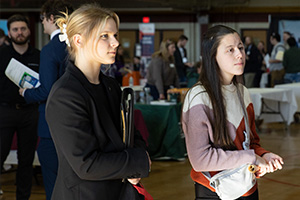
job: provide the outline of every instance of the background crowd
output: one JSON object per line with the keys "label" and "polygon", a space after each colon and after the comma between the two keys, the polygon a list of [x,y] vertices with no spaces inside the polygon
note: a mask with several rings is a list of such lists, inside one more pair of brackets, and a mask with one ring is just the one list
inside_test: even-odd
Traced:
{"label": "background crowd", "polygon": [[[45,108],[48,97],[53,85],[65,72],[68,58],[67,45],[59,40],[60,29],[56,23],[57,18],[63,16],[62,11],[70,16],[73,10],[72,6],[62,1],[47,1],[41,9],[41,19],[44,29],[44,33],[50,36],[50,42],[43,47],[41,51],[30,46],[29,38],[30,34],[28,19],[22,15],[13,15],[8,20],[8,36],[0,29],[0,103],[1,169],[2,171],[4,162],[9,153],[14,134],[17,133],[18,149],[18,168],[16,180],[17,189],[16,193],[17,199],[28,199],[30,195],[32,176],[32,164],[36,147],[41,165],[47,200],[50,200],[56,180],[58,168],[58,161],[56,149],[45,117]],[[125,63],[123,45],[117,45],[115,59],[112,63],[100,63],[102,73],[114,78],[120,86],[124,85],[123,77],[134,72],[138,73],[140,78],[146,79],[146,87],[150,87],[150,93],[154,100],[163,100],[167,99],[169,89],[176,88],[190,88],[198,82],[202,66],[202,58],[195,62],[189,61],[185,47],[189,39],[185,35],[181,35],[176,38],[167,38],[161,41],[160,49],[153,54],[147,68],[139,56],[134,56],[131,63]],[[263,72],[268,74],[268,81],[266,87],[272,87],[277,84],[283,83],[300,82],[300,51],[296,40],[291,33],[285,31],[282,43],[279,33],[272,33],[269,39],[273,47],[269,55],[265,50],[265,44],[260,40],[256,45],[248,35],[244,39],[244,43],[246,55],[246,60],[244,72],[244,83],[247,88],[260,87]],[[5,76],[4,71],[12,57],[39,73],[41,85],[37,88],[31,89],[20,89]],[[144,154],[143,159],[148,160]]]}
{"label": "background crowd", "polygon": [[[277,84],[299,82],[300,74],[300,62],[299,60],[300,52],[297,41],[289,31],[285,31],[283,35],[283,41],[281,40],[281,36],[277,33],[272,33],[269,39],[272,46],[272,50],[269,54],[265,52],[265,47],[264,42],[260,41],[256,44],[253,42],[251,37],[247,36],[245,37],[244,42],[246,54],[246,64],[244,72],[244,80],[245,86],[249,88],[254,87],[273,87]],[[267,81],[261,80],[263,73],[267,74]]]}

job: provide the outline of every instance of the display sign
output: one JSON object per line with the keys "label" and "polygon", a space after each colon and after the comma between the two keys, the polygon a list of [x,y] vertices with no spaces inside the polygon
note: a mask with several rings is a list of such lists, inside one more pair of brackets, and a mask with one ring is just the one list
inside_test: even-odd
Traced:
{"label": "display sign", "polygon": [[144,24],[139,24],[140,42],[142,49],[142,56],[151,56],[154,52],[154,43],[155,27],[154,23],[142,23]]}
{"label": "display sign", "polygon": [[0,19],[0,28],[4,31],[6,35],[8,35],[7,22],[7,20],[4,20]]}

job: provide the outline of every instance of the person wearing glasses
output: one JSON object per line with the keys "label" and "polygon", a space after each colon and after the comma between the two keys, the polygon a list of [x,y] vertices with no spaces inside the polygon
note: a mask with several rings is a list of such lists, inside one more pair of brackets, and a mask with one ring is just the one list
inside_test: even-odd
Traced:
{"label": "person wearing glasses", "polygon": [[44,29],[44,33],[50,35],[50,42],[42,48],[40,56],[40,67],[39,74],[41,86],[34,88],[20,89],[20,93],[28,103],[39,102],[39,110],[38,133],[40,139],[37,151],[42,170],[43,179],[46,195],[46,199],[50,200],[57,174],[58,162],[57,155],[50,133],[45,117],[45,107],[48,95],[55,81],[64,73],[66,65],[66,60],[67,54],[66,43],[59,40],[60,30],[56,24],[56,19],[62,15],[62,12],[66,12],[71,13],[73,10],[72,6],[61,0],[48,0],[43,5],[41,11],[41,19]]}

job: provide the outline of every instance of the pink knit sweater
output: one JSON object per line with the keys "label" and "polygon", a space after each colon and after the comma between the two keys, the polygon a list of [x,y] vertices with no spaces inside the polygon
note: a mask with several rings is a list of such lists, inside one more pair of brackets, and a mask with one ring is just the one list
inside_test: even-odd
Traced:
{"label": "pink knit sweater", "polygon": [[[187,94],[184,102],[182,118],[182,125],[185,136],[188,156],[193,169],[192,168],[191,176],[193,180],[205,186],[214,191],[214,189],[209,186],[209,182],[201,172],[210,172],[212,176],[218,172],[227,169],[235,168],[247,163],[254,164],[256,159],[255,154],[261,155],[268,152],[259,145],[259,137],[256,132],[255,123],[255,117],[253,107],[248,90],[244,86],[244,100],[248,115],[250,126],[253,136],[251,139],[250,150],[243,150],[242,144],[245,138],[243,132],[245,130],[245,126],[242,108],[240,104],[235,85],[231,84],[232,85],[227,85],[222,88],[227,114],[227,124],[230,136],[234,142],[238,150],[227,150],[227,151],[211,146],[214,142],[212,124],[214,119],[213,118],[212,106],[208,95],[202,86],[198,86],[191,89]],[[249,193],[244,195],[249,195],[256,190],[256,186]]]}

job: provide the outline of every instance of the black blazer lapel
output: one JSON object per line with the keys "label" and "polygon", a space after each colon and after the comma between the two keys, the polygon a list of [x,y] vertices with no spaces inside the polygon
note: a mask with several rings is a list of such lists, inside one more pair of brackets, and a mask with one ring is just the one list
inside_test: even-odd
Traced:
{"label": "black blazer lapel", "polygon": [[[97,111],[96,113],[102,113],[99,115],[95,116],[95,120],[98,120],[93,123],[99,123],[99,119],[100,119],[101,124],[99,125],[103,124],[103,126],[101,126],[107,135],[118,150],[124,149],[125,146],[120,136],[119,132],[116,128],[116,127],[105,106],[104,105],[100,105],[95,102],[95,97],[92,91],[93,91],[91,86],[89,82],[82,72],[75,66],[74,65],[68,67],[68,71],[69,69],[73,75],[74,74],[83,85],[83,86],[87,91],[89,93],[93,100],[94,106],[96,107]],[[111,100],[110,94],[109,96],[109,100]]]}

